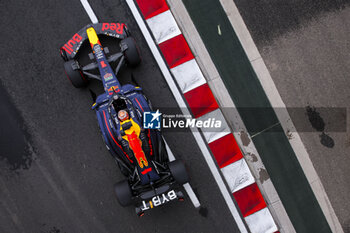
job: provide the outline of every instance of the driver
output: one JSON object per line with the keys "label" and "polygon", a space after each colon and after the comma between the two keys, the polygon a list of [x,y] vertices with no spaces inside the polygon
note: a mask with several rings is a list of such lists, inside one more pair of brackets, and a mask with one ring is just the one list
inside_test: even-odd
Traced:
{"label": "driver", "polygon": [[129,119],[129,115],[127,111],[123,110],[120,110],[118,113],[118,119],[122,122]]}

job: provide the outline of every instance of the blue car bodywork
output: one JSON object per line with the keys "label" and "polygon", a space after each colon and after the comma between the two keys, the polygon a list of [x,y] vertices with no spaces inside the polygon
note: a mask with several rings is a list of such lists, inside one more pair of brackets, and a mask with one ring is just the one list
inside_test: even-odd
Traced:
{"label": "blue car bodywork", "polygon": [[[117,73],[124,64],[132,65],[130,56],[136,54],[133,42],[129,37],[130,35],[125,25],[117,23],[99,23],[88,25],[75,34],[60,50],[62,56],[65,61],[65,72],[75,87],[82,87],[87,84],[86,79],[90,78],[102,81],[105,92],[94,99],[93,109],[96,113],[98,123],[106,146],[124,175],[127,179],[123,183],[119,182],[116,187],[116,192],[119,202],[124,206],[132,203],[136,205],[136,212],[140,215],[146,210],[165,203],[170,200],[183,198],[182,192],[173,190],[180,185],[187,182],[187,176],[184,167],[169,161],[160,129],[143,129],[143,114],[152,110],[150,102],[145,96],[140,87],[129,84],[121,85],[117,77]],[[98,35],[110,36],[120,40],[120,52],[106,56],[106,48],[102,47]],[[91,59],[95,61],[85,66],[80,65],[77,56],[79,50],[83,47],[85,41],[89,42],[93,55]],[[120,110],[126,111],[129,117],[128,121],[122,122],[117,115]],[[111,65],[112,61],[118,63],[114,71]],[[98,70],[99,75],[93,74],[90,70]],[[131,195],[130,200],[124,196]],[[130,55],[133,48],[134,54]]]}
{"label": "blue car bodywork", "polygon": [[[120,138],[121,134],[119,121],[115,119],[116,115],[113,109],[109,109],[113,112],[109,113],[108,104],[111,97],[107,92],[98,96],[96,103],[93,107],[96,111],[97,118],[106,146],[114,157],[121,158],[128,167],[133,167],[133,163],[138,163],[134,158],[129,156],[122,148],[118,141],[118,137]],[[141,88],[128,84],[123,86],[119,89],[118,98],[125,98],[125,102],[132,118],[138,125],[142,126],[142,120],[143,112],[151,110],[149,105],[142,92]],[[159,177],[151,162],[149,166],[145,167],[136,166],[139,175],[141,180],[141,184],[147,184],[152,181],[156,181]],[[149,148],[156,148],[159,146],[153,142],[161,141],[161,136],[158,130],[151,130],[145,130],[150,140],[146,143],[150,143]],[[146,155],[151,161],[150,156],[154,156],[154,152],[151,150]],[[150,167],[153,169],[147,173],[143,172]],[[111,118],[115,115],[114,119]]]}

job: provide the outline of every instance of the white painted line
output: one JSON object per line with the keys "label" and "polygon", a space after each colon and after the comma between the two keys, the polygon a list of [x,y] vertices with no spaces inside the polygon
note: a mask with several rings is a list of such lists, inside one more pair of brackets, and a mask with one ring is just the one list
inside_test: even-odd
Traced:
{"label": "white painted line", "polygon": [[244,158],[243,158],[239,160],[226,166],[221,169],[226,179],[232,193],[236,192],[242,189],[255,182],[255,180],[251,173],[247,164]]}
{"label": "white painted line", "polygon": [[[304,172],[319,204],[325,216],[330,227],[333,232],[343,232],[343,230],[320,180],[310,158],[310,157],[292,121],[284,103],[266,66],[242,18],[236,5],[233,0],[220,0],[221,4],[227,15],[230,22],[240,41],[265,92],[273,108],[279,110],[275,112],[285,133],[289,131],[294,133],[289,141]],[[320,189],[316,189],[311,183],[317,182]]]}
{"label": "white painted line", "polygon": [[88,0],[80,0],[80,1],[82,4],[85,10],[93,24],[99,23],[98,22],[98,20],[89,3],[88,4]]}
{"label": "white painted line", "polygon": [[[140,14],[137,9],[133,0],[126,0],[127,4],[128,4],[135,19],[138,24],[153,55],[158,64],[160,69],[170,88],[179,106],[182,110],[183,114],[190,115],[189,111],[186,107],[186,105],[168,69],[147,28]],[[246,233],[248,232],[246,228],[232,199],[232,194],[228,192],[224,182],[207,147],[207,146],[199,132],[195,132],[194,129],[191,129],[193,135],[214,177],[230,211],[235,220],[238,227],[241,233]]]}
{"label": "white painted line", "polygon": [[[184,188],[191,200],[195,208],[199,208],[200,207],[200,203],[197,197],[189,183],[187,183],[183,185]],[[163,136],[163,139],[165,143],[166,149],[168,153],[168,156],[170,161],[174,161],[175,159],[175,157]]]}
{"label": "white painted line", "polygon": [[157,43],[159,44],[176,36],[180,34],[181,34],[181,32],[170,10],[168,10],[164,12],[146,20],[146,21],[152,32],[155,38]]}
{"label": "white painted line", "polygon": [[176,159],[170,148],[167,143],[164,137],[163,138],[164,142],[166,147],[166,149],[168,153],[169,160],[170,162],[175,160]]}
{"label": "white painted line", "polygon": [[245,218],[246,221],[249,228],[252,233],[273,233],[277,231],[278,230],[276,225],[267,207],[263,209],[258,211],[246,217]]}
{"label": "white painted line", "polygon": [[195,208],[199,208],[201,205],[197,197],[189,183],[187,183],[183,185],[184,188],[191,200]]}
{"label": "white painted line", "polygon": [[171,72],[174,76],[182,92],[185,93],[193,89],[206,83],[206,81],[195,59],[192,59],[171,69]]}

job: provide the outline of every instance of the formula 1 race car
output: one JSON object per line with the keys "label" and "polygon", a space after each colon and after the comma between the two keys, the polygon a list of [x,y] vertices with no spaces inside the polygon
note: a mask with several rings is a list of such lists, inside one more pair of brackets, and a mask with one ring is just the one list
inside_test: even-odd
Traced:
{"label": "formula 1 race car", "polygon": [[[151,104],[143,93],[141,88],[130,84],[121,85],[117,78],[117,74],[122,66],[135,67],[141,62],[138,47],[124,23],[99,23],[87,25],[77,33],[60,49],[60,53],[65,62],[64,67],[66,74],[74,87],[79,88],[87,86],[89,79],[96,79],[102,81],[105,92],[97,97],[92,107],[95,111],[100,129],[107,148],[126,179],[115,184],[115,192],[119,203],[123,206],[135,205],[137,214],[141,217],[146,210],[173,200],[183,200],[184,195],[178,188],[188,182],[188,176],[183,163],[179,160],[170,161],[160,129],[147,129],[143,127],[144,113],[152,113]],[[100,40],[103,37],[114,38],[114,43],[119,45],[120,51],[110,55],[108,47],[102,47]],[[91,46],[92,53],[87,54],[91,62],[85,65],[80,62],[82,58],[81,51]]]}

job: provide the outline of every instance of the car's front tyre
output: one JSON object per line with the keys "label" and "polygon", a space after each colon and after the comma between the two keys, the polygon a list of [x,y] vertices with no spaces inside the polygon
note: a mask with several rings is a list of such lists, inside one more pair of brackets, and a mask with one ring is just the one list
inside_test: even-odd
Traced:
{"label": "car's front tyre", "polygon": [[124,52],[127,64],[133,67],[137,66],[141,61],[141,58],[138,47],[133,37],[127,37],[121,41],[121,46],[126,45],[127,49]]}
{"label": "car's front tyre", "polygon": [[84,76],[82,72],[77,66],[77,64],[75,60],[68,60],[68,61],[64,63],[64,66],[65,72],[68,78],[71,82],[73,86],[77,88],[81,88],[87,86],[88,82],[88,79]]}

